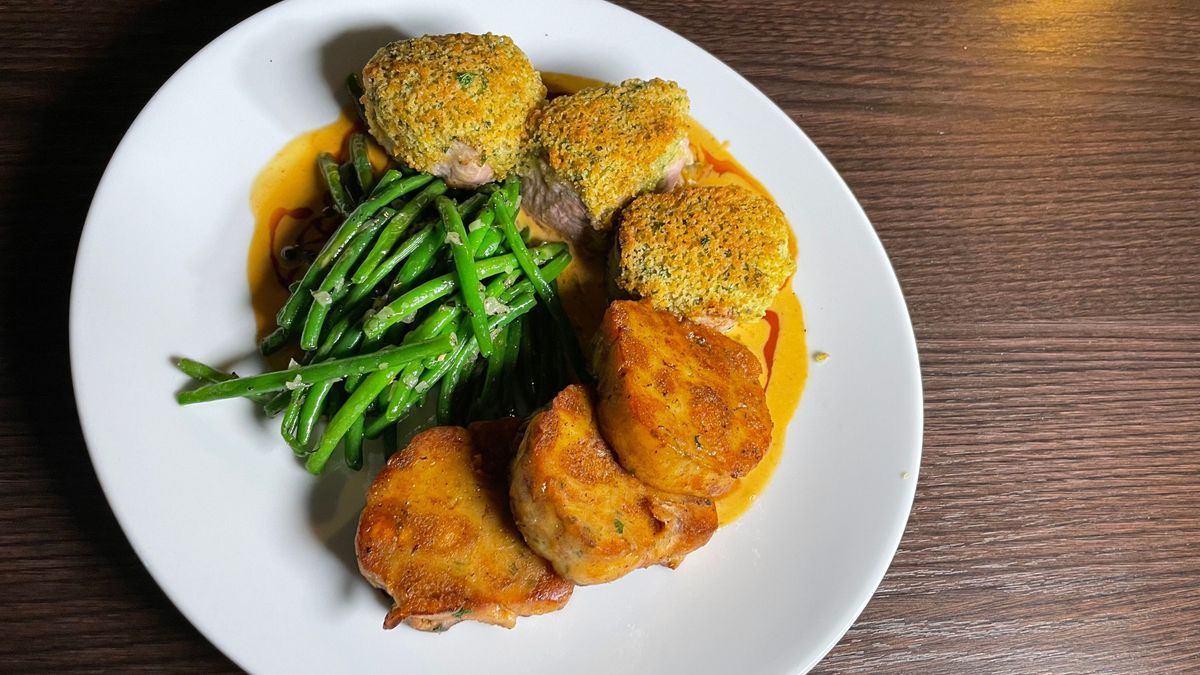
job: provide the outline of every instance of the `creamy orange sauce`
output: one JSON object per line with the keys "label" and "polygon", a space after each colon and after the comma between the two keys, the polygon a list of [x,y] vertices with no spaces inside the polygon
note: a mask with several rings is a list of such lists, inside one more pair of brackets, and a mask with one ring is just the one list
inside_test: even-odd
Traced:
{"label": "creamy orange sauce", "polygon": [[[274,315],[287,298],[287,285],[298,277],[304,265],[281,254],[286,247],[320,245],[340,220],[328,212],[323,182],[316,169],[316,156],[328,151],[344,162],[347,142],[351,133],[362,130],[353,116],[345,113],[334,123],[303,134],[290,142],[265,166],[253,185],[250,202],[255,224],[247,264],[251,300],[260,338],[275,329]],[[772,444],[760,464],[729,494],[716,501],[721,524],[730,523],[746,511],[763,490],[780,460],[785,432],[800,399],[807,373],[807,356],[802,308],[789,282],[777,296],[765,319],[736,327],[729,335],[752,350],[762,362],[766,397],[774,425]],[[584,345],[589,343],[607,306],[604,257],[586,251],[573,249],[574,261],[558,279],[559,292]],[[693,119],[689,128],[689,140],[695,163],[685,171],[685,180],[698,185],[739,184],[771,199],[765,188],[738,163],[725,146]],[[541,74],[550,93],[572,93],[599,82],[581,77],[552,73]],[[535,238],[547,240],[559,238],[522,213],[518,223],[530,226]],[[372,145],[372,162],[380,171],[387,162],[381,150]],[[276,355],[281,368],[290,355]]]}
{"label": "creamy orange sauce", "polygon": [[807,375],[808,363],[802,310],[798,298],[789,286],[779,293],[764,318],[758,322],[739,326],[729,333],[731,337],[750,348],[759,358],[764,367],[766,399],[773,423],[771,446],[759,464],[747,475],[740,480],[734,490],[717,501],[718,516],[721,524],[732,522],[746,511],[766,486],[782,456],[787,427],[800,401]]}
{"label": "creamy orange sauce", "polygon": [[[323,179],[317,170],[316,159],[321,152],[330,152],[341,162],[346,161],[348,138],[356,131],[364,131],[349,114],[343,113],[335,122],[303,134],[289,142],[261,171],[252,185],[250,203],[255,225],[248,254],[247,267],[251,302],[256,319],[257,335],[260,339],[275,329],[275,314],[288,298],[287,286],[303,272],[302,260],[288,258],[281,253],[287,248],[297,245],[319,246],[340,223],[340,219],[329,212]],[[369,147],[369,155],[377,174],[387,165],[387,156],[373,142]],[[274,367],[283,367],[294,354],[276,353],[269,359]]]}

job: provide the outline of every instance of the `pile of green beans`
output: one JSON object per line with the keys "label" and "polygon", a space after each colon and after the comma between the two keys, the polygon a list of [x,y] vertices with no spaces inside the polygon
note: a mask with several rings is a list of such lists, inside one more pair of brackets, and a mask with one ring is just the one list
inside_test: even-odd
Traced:
{"label": "pile of green beans", "polygon": [[296,356],[288,369],[242,378],[190,359],[182,359],[177,367],[202,385],[176,394],[181,405],[241,396],[258,404],[267,416],[281,415],[281,435],[310,472],[321,474],[339,446],[347,466],[358,471],[363,465],[365,439],[382,438],[385,454],[394,452],[400,436],[420,431],[409,421],[431,417],[410,415],[431,397],[436,401],[436,421],[441,424],[460,424],[507,415],[525,415],[545,404],[572,379],[588,377],[575,336],[559,300],[555,280],[572,261],[566,245],[555,242],[530,245],[528,230],[518,230],[515,221],[521,186],[515,177],[471,191],[453,190],[437,177],[392,167],[377,176],[369,160],[367,136],[355,133],[348,139],[345,162],[325,152],[316,161],[329,193],[329,207],[344,219],[310,263],[276,316],[277,328],[258,345],[264,356],[285,349]]}

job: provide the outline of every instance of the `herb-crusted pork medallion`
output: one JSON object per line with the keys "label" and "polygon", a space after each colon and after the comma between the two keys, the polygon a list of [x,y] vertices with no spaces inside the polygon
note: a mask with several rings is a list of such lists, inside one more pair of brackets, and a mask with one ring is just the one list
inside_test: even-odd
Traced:
{"label": "herb-crusted pork medallion", "polygon": [[451,187],[473,187],[506,177],[516,166],[528,137],[529,116],[545,98],[545,87],[524,53],[507,36],[489,34],[477,35],[464,33],[421,37],[390,43],[379,50],[363,69],[364,107],[371,133],[389,153],[411,168],[441,176]]}
{"label": "herb-crusted pork medallion", "polygon": [[687,135],[689,103],[686,92],[673,82],[656,79],[646,81],[631,78],[618,85],[597,86],[551,100],[537,116],[533,132],[532,154],[525,166],[525,208],[540,221],[558,230],[565,237],[575,239],[589,229],[610,230],[615,213],[636,195],[658,189],[670,189],[680,183],[680,173],[689,157]]}
{"label": "herb-crusted pork medallion", "polygon": [[725,331],[737,323],[758,320],[764,315],[780,288],[796,268],[789,246],[789,227],[783,214],[773,202],[738,185],[711,187],[689,187],[661,194],[639,196],[622,211],[615,251],[615,284],[625,293],[648,300],[655,308]]}

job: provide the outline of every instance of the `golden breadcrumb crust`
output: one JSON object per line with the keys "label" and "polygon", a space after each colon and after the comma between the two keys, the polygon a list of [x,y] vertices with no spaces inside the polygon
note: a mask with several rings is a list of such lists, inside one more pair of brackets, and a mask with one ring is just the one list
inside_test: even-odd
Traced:
{"label": "golden breadcrumb crust", "polygon": [[599,401],[597,409],[601,432],[626,470],[652,487],[671,493],[717,498],[734,488],[737,480],[756,467],[770,445],[773,424],[760,380],[760,362],[748,348],[716,331],[652,308],[646,301],[616,301],[610,304],[595,338],[594,368],[598,382]]}
{"label": "golden breadcrumb crust", "polygon": [[731,186],[689,187],[666,193],[641,195],[623,210],[618,232],[617,285],[626,292],[649,300],[656,308],[721,328],[761,318],[784,282],[795,269],[795,262],[789,250],[789,227],[781,210],[773,202],[744,188]]}
{"label": "golden breadcrumb crust", "polygon": [[415,38],[393,42],[379,49],[363,69],[364,103],[370,131],[392,155],[413,168],[428,172],[445,157],[455,139],[481,153],[480,163],[489,164],[499,180],[516,166],[527,138],[529,116],[545,98],[545,87],[524,53],[506,36],[489,34],[477,35],[463,33]]}
{"label": "golden breadcrumb crust", "polygon": [[672,494],[653,489],[621,468],[599,431],[593,394],[582,385],[570,385],[556,396],[549,407],[532,416],[512,467],[511,503],[516,520],[526,541],[535,551],[549,560],[560,575],[579,584],[595,584],[614,580],[638,568],[658,564],[676,567],[687,554],[706,543],[718,525],[714,503],[708,498]]}
{"label": "golden breadcrumb crust", "polygon": [[514,418],[468,429],[438,426],[416,435],[404,450],[393,455],[371,484],[356,534],[356,551],[361,573],[373,584],[391,594],[394,604],[383,621],[386,629],[404,622],[417,629],[439,632],[465,619],[511,627],[519,617],[550,612],[565,606],[574,586],[558,575],[526,545],[509,512],[507,462],[519,424]]}
{"label": "golden breadcrumb crust", "polygon": [[654,189],[663,177],[666,168],[683,156],[686,146],[689,103],[686,91],[672,81],[629,79],[616,86],[608,85],[584,89],[574,94],[555,98],[548,103],[538,117],[533,134],[535,148],[553,178],[568,182],[579,196],[595,227],[607,230],[615,212],[637,194]]}

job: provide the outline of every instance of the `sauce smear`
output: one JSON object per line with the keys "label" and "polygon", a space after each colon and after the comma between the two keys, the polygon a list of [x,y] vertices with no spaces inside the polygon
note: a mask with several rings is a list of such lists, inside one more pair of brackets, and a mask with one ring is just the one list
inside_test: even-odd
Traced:
{"label": "sauce smear", "polygon": [[[293,139],[267,165],[254,182],[250,202],[256,223],[246,266],[259,339],[275,328],[275,314],[287,299],[287,285],[298,278],[306,262],[341,220],[327,205],[322,179],[316,169],[316,155],[326,151],[344,161],[349,134],[362,130],[354,117],[345,113],[334,122]],[[774,426],[771,446],[758,466],[716,503],[721,524],[730,523],[747,510],[767,484],[780,459],[786,430],[800,399],[807,374],[807,355],[802,309],[789,283],[780,292],[763,320],[737,327],[728,334],[754,352],[762,363],[766,398]],[[558,279],[558,288],[583,345],[589,344],[607,306],[604,259],[582,250],[573,250],[574,261]],[[740,185],[771,199],[769,192],[703,127],[692,119],[688,132],[695,163],[683,174],[689,183],[701,185]],[[569,93],[601,83],[594,80],[556,73],[541,73],[550,95]],[[559,238],[521,213],[520,223],[531,227],[535,238],[547,240]],[[385,155],[372,143],[371,159],[378,172],[386,163]],[[278,354],[270,361],[274,367],[283,368],[290,354]],[[795,253],[794,237],[789,244]]]}

